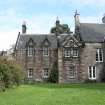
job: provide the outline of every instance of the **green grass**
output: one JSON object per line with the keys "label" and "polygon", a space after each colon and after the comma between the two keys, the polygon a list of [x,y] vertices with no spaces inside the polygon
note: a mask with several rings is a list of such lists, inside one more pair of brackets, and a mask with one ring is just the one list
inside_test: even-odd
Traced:
{"label": "green grass", "polygon": [[91,83],[93,84],[42,84],[28,85],[24,85],[11,89],[9,89],[4,92],[0,92],[0,105],[105,105],[105,84],[97,84]]}

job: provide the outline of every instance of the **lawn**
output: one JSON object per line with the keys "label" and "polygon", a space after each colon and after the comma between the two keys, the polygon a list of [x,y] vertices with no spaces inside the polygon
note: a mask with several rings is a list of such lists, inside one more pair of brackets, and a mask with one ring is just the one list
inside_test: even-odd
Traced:
{"label": "lawn", "polygon": [[96,84],[92,83],[94,84],[42,84],[26,85],[22,85],[18,87],[12,88],[14,89],[9,89],[4,92],[0,92],[0,105],[105,105],[105,84]]}

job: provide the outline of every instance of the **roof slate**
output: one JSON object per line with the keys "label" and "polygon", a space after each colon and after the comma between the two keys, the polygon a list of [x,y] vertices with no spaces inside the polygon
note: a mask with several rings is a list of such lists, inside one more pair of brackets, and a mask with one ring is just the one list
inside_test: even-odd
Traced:
{"label": "roof slate", "polygon": [[17,45],[17,48],[25,48],[26,44],[29,40],[31,37],[33,40],[35,44],[36,42],[36,47],[41,46],[41,45],[45,39],[47,36],[47,38],[51,44],[52,49],[53,48],[57,48],[57,39],[55,35],[47,34],[21,34]]}
{"label": "roof slate", "polygon": [[80,23],[80,33],[83,41],[88,42],[103,42],[103,41],[105,37],[105,24],[101,24],[87,23]]}

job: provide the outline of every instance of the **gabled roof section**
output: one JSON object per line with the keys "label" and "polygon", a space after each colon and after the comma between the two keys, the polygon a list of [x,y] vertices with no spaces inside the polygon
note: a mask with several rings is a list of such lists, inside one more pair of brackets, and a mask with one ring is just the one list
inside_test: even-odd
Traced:
{"label": "gabled roof section", "polygon": [[41,44],[42,47],[49,47],[51,44],[47,37],[47,36],[46,34],[45,38]]}
{"label": "gabled roof section", "polygon": [[31,46],[33,46],[33,48],[36,44],[32,38],[30,37],[28,41],[27,43],[26,41],[26,47]]}
{"label": "gabled roof section", "polygon": [[103,40],[105,36],[105,24],[101,24],[89,23],[80,23],[80,34],[83,41],[88,42],[103,42]]}
{"label": "gabled roof section", "polygon": [[29,40],[31,37],[36,45],[36,47],[42,46],[41,45],[41,44],[45,39],[47,35],[47,38],[51,44],[51,46],[49,47],[56,48],[57,48],[57,40],[55,35],[51,34],[21,34],[19,40],[17,44],[17,48],[25,48],[26,44]]}
{"label": "gabled roof section", "polygon": [[62,43],[61,42],[61,46],[66,47],[79,47],[83,45],[72,35],[67,35],[64,39]]}

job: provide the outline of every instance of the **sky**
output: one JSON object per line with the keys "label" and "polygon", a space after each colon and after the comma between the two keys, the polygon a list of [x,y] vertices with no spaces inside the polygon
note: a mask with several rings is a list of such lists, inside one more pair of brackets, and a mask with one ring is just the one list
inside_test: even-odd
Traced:
{"label": "sky", "polygon": [[72,32],[74,29],[74,14],[76,10],[77,10],[80,15],[80,22],[91,23],[102,23],[102,18],[105,13],[105,0],[5,0],[1,0],[0,3],[0,51],[2,50],[6,50],[10,48],[11,48],[11,46],[15,44],[18,34],[18,32],[21,32],[21,28],[23,21],[25,21],[27,25],[27,33],[32,33],[37,34],[42,33],[40,34],[50,33],[50,30],[55,24],[56,19],[57,15],[59,19],[61,23],[62,24],[68,24]]}

